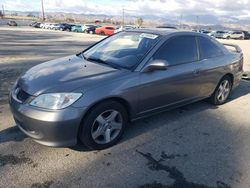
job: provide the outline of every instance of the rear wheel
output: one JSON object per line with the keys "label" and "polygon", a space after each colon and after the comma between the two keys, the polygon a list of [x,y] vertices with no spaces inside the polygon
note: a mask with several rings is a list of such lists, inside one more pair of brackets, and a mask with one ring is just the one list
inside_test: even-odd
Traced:
{"label": "rear wheel", "polygon": [[118,142],[122,135],[126,126],[128,118],[126,109],[119,103],[115,101],[108,101],[101,103],[93,108],[85,118],[81,126],[80,135],[79,135],[81,142],[91,149],[104,149],[112,146]]}
{"label": "rear wheel", "polygon": [[238,39],[243,40],[245,38],[242,36]]}
{"label": "rear wheel", "polygon": [[232,88],[232,82],[230,77],[228,76],[226,76],[222,78],[220,82],[216,88],[214,92],[210,98],[211,103],[216,105],[220,105],[225,103],[230,95]]}
{"label": "rear wheel", "polygon": [[104,31],[102,31],[101,30],[100,35],[105,35]]}

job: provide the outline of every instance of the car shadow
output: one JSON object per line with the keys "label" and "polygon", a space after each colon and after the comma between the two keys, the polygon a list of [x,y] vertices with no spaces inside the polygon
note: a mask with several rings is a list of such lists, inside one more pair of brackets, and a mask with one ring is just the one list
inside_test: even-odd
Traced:
{"label": "car shadow", "polygon": [[16,142],[20,142],[24,140],[24,139],[28,137],[27,136],[19,130],[17,126],[13,126],[15,127],[10,127],[1,131],[0,132],[0,144],[3,143],[12,141]]}

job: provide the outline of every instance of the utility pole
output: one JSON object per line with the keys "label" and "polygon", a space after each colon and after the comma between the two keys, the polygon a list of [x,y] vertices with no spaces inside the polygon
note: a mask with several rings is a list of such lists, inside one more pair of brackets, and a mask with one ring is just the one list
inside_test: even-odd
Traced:
{"label": "utility pole", "polygon": [[198,27],[199,23],[199,16],[198,15],[196,16],[197,22],[197,30],[199,30],[199,25]]}
{"label": "utility pole", "polygon": [[42,12],[42,20],[45,21],[45,17],[44,8],[43,0],[41,0]]}
{"label": "utility pole", "polygon": [[125,13],[125,9],[123,7],[122,12],[122,25],[124,28],[124,19]]}
{"label": "utility pole", "polygon": [[5,14],[4,5],[2,3],[2,13],[4,19]]}
{"label": "utility pole", "polygon": [[181,30],[182,28],[182,13],[180,16],[180,21],[179,26]]}

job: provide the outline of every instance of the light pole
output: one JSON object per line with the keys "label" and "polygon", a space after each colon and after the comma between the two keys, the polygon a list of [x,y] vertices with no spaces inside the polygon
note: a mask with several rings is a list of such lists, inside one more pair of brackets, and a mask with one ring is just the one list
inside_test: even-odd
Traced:
{"label": "light pole", "polygon": [[5,14],[4,5],[2,3],[2,15],[4,19]]}
{"label": "light pole", "polygon": [[196,16],[197,22],[197,30],[199,30],[199,25],[198,27],[199,23],[199,16],[198,15]]}
{"label": "light pole", "polygon": [[124,28],[124,19],[125,13],[125,9],[123,7],[122,12],[122,25]]}
{"label": "light pole", "polygon": [[45,21],[45,17],[44,8],[43,0],[41,0],[42,12],[42,20]]}
{"label": "light pole", "polygon": [[181,30],[182,28],[182,13],[180,16],[180,21],[179,26]]}

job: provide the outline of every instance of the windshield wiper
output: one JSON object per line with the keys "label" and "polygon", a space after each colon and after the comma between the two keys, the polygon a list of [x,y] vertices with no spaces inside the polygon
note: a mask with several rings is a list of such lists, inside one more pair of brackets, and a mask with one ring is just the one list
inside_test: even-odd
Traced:
{"label": "windshield wiper", "polygon": [[107,65],[116,69],[120,69],[120,67],[114,64],[110,63],[107,62],[101,59],[97,58],[93,58],[89,57],[89,58],[84,57],[85,59],[89,61],[93,61],[98,63]]}
{"label": "windshield wiper", "polygon": [[78,54],[79,56],[86,60],[86,58],[83,53]]}

